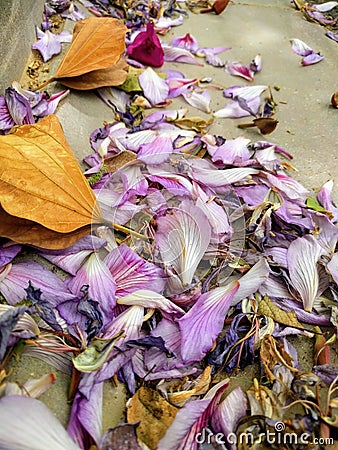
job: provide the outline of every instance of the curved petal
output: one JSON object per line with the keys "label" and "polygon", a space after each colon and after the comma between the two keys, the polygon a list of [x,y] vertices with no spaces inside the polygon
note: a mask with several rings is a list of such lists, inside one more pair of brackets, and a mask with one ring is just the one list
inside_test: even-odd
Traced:
{"label": "curved petal", "polygon": [[197,267],[201,260],[209,244],[211,235],[211,231],[209,222],[201,209],[196,206],[191,202],[182,202],[180,209],[174,209],[168,214],[157,219],[158,230],[155,236],[155,241],[160,253],[164,265],[179,276],[183,286],[187,286],[191,284]]}
{"label": "curved petal", "polygon": [[312,235],[308,235],[296,239],[290,244],[287,255],[289,274],[292,285],[298,292],[302,300],[305,311],[311,312],[315,298],[316,298],[319,286],[319,278],[317,264],[320,257],[323,253],[323,250],[316,240]]}
{"label": "curved petal", "polygon": [[169,87],[165,81],[160,77],[157,74],[154,70],[149,67],[139,76],[139,83],[143,90],[145,97],[149,100],[152,105],[156,105],[162,103],[167,99],[169,91]]}
{"label": "curved petal", "polygon": [[44,450],[47,448],[55,450],[81,450],[73,441],[57,419],[47,407],[41,401],[28,397],[12,395],[0,398],[0,414],[1,418],[0,437],[0,447],[4,450]]}
{"label": "curved petal", "polygon": [[219,287],[212,290],[201,295],[197,301],[189,311],[178,321],[182,337],[182,343],[181,348],[183,360],[187,363],[201,360],[204,356],[212,347],[217,337],[222,330],[224,324],[224,320],[233,300],[234,296],[240,287],[238,280],[233,282],[224,287]]}

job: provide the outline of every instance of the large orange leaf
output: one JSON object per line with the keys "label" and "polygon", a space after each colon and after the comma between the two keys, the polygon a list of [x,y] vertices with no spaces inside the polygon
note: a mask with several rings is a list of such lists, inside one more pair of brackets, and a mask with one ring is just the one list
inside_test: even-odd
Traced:
{"label": "large orange leaf", "polygon": [[107,17],[92,17],[77,22],[74,28],[72,43],[56,71],[55,75],[40,86],[39,90],[51,82],[56,80],[69,87],[81,90],[87,90],[105,86],[117,86],[122,84],[126,79],[128,74],[127,70],[128,66],[123,55],[125,48],[125,40],[126,28],[121,22],[116,19]]}
{"label": "large orange leaf", "polygon": [[56,71],[54,78],[59,79],[67,77],[75,77],[95,70],[104,69],[111,66],[117,62],[124,51],[125,47],[125,39],[126,27],[116,19],[105,17],[101,18],[97,17],[92,17],[77,22],[74,28],[72,43],[62,61]]}
{"label": "large orange leaf", "polygon": [[[102,223],[103,219],[95,197],[77,162],[65,137],[61,126],[55,114],[46,117],[36,124],[20,126],[14,134],[0,136],[0,203],[2,207],[0,211],[0,235],[8,237],[14,240],[39,246],[42,242],[51,242],[47,248],[65,247],[67,242],[74,241],[89,231],[92,224]],[[64,237],[64,242],[57,245],[58,238]],[[17,236],[22,232],[22,237]],[[38,235],[45,232],[44,236]]]}
{"label": "large orange leaf", "polygon": [[95,70],[91,72],[75,77],[65,77],[59,80],[62,84],[70,88],[80,90],[84,90],[95,89],[100,87],[113,86],[119,86],[124,83],[128,75],[128,65],[126,62],[124,57],[121,57],[119,61],[113,66],[103,69]]}

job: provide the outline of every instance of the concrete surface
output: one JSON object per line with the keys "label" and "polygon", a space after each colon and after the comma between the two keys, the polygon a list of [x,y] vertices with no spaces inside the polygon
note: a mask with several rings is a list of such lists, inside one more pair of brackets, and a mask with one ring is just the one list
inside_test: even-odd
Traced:
{"label": "concrete surface", "polygon": [[[298,171],[289,174],[310,188],[317,190],[329,179],[335,179],[338,184],[338,136],[337,129],[338,111],[330,106],[330,100],[332,93],[338,90],[338,51],[337,43],[325,36],[325,29],[319,25],[306,21],[301,13],[292,6],[290,0],[247,0],[245,1],[232,1],[221,16],[211,14],[203,15],[191,14],[184,22],[183,26],[173,28],[162,40],[169,42],[173,37],[189,32],[197,38],[201,47],[226,46],[232,49],[220,55],[226,60],[248,63],[258,53],[262,53],[263,69],[256,76],[253,84],[264,84],[281,88],[278,92],[272,89],[275,100],[278,104],[278,110],[275,116],[279,121],[278,127],[270,136],[262,137],[255,128],[241,131],[237,127],[238,123],[247,122],[247,118],[234,120],[230,119],[217,119],[209,131],[230,138],[243,134],[254,141],[261,139],[269,140],[284,147],[295,156],[293,162]],[[73,91],[66,101],[60,106],[57,113],[63,125],[67,139],[80,159],[90,151],[88,140],[90,131],[113,118],[112,111],[93,93],[78,93]],[[177,63],[166,63],[163,68],[172,67],[183,72],[188,77],[199,77],[212,76],[214,83],[224,87],[247,83],[242,78],[230,76],[222,69],[206,65],[202,67]],[[303,67],[300,63],[301,58],[292,52],[289,40],[293,38],[299,38],[326,57],[323,61],[313,66]],[[222,108],[227,102],[221,92],[209,90],[212,96],[211,109],[216,110]],[[189,107],[191,115],[208,116],[186,104],[184,100],[176,99],[172,106]],[[335,193],[336,202],[338,197]]]}
{"label": "concrete surface", "polygon": [[39,25],[42,18],[44,0],[0,0],[0,91],[1,95],[9,85],[12,80],[16,80],[21,77],[29,55],[31,46],[35,39],[35,31],[34,24]]}
{"label": "concrete surface", "polygon": [[[279,144],[294,155],[293,163],[298,170],[289,174],[309,188],[317,190],[329,179],[334,179],[338,184],[338,138],[337,131],[338,111],[330,107],[330,98],[333,92],[338,90],[338,81],[337,77],[338,61],[337,43],[325,36],[325,29],[320,26],[306,21],[300,12],[295,10],[289,0],[247,0],[232,2],[221,16],[191,14],[181,27],[174,28],[162,39],[168,42],[173,37],[189,32],[195,36],[202,47],[229,46],[233,48],[222,55],[225,60],[238,60],[248,64],[257,53],[262,53],[263,63],[262,72],[256,75],[254,83],[280,87],[278,91],[273,89],[274,98],[278,105],[278,110],[275,116],[280,122],[274,134],[264,137],[254,129],[242,130],[237,129],[238,123],[247,122],[247,119],[217,119],[209,131],[232,139],[242,134],[254,141],[264,139]],[[113,112],[94,94],[73,91],[62,103],[57,112],[71,146],[80,160],[90,152],[89,137],[92,130],[113,119]],[[213,83],[224,87],[246,83],[243,79],[230,76],[222,69],[209,66],[200,67],[177,63],[164,66],[180,70],[188,77],[198,77],[213,76]],[[61,420],[66,423],[68,410],[65,406],[68,378],[60,374],[55,385],[43,398]],[[290,42],[291,38],[299,38],[326,57],[323,61],[313,66],[305,67],[300,66],[301,58],[292,52]],[[46,373],[46,367],[39,363],[28,363],[24,357],[13,373],[12,378],[23,380],[32,374]],[[104,424],[112,426],[120,420],[123,408],[123,396],[119,395],[105,409],[105,415],[116,413]],[[212,97],[212,110],[220,109],[227,103],[220,91],[211,91]],[[208,116],[176,99],[172,107],[189,107],[191,115]],[[2,66],[1,81],[4,85],[4,73],[9,81],[12,77],[11,66],[4,71]],[[34,21],[31,10],[24,22],[33,29]],[[33,41],[32,33],[26,33],[26,40]],[[26,60],[21,50],[17,59]],[[49,90],[59,89],[60,85],[52,85]],[[56,59],[51,65],[51,73],[57,63]],[[25,0],[10,3],[33,3]],[[304,346],[303,356],[308,353]],[[73,23],[67,23],[67,27],[71,27]],[[336,189],[334,198],[338,200]],[[245,372],[250,380],[250,373]]]}

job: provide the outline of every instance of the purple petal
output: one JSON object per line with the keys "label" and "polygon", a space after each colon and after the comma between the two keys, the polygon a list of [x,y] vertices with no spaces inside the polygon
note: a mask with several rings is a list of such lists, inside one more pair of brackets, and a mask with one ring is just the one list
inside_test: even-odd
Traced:
{"label": "purple petal", "polygon": [[[239,103],[236,101],[228,103],[224,108],[223,108],[214,112],[213,116],[217,118],[240,118],[250,116],[251,114],[247,111],[240,107]],[[256,101],[255,107],[259,108],[260,102],[259,97]]]}
{"label": "purple petal", "polygon": [[[236,434],[237,426],[241,418],[245,416],[248,405],[248,401],[246,396],[240,387],[237,387],[227,395],[225,399],[217,406],[211,420],[212,427],[215,433],[223,433],[226,438],[230,434]],[[236,446],[233,444],[229,443],[230,450],[235,450]]]}
{"label": "purple petal", "polygon": [[258,97],[267,89],[267,85],[258,85],[256,86],[232,86],[228,88],[223,91],[223,95],[227,98],[238,99],[236,98],[240,97],[244,99],[248,102],[253,99]]}
{"label": "purple petal", "polygon": [[257,206],[263,202],[264,198],[268,191],[268,187],[260,184],[256,184],[258,185],[246,186],[236,187],[235,190],[237,195],[242,198],[244,202],[250,206]]}
{"label": "purple petal", "polygon": [[145,97],[150,101],[152,105],[162,104],[168,98],[169,88],[166,82],[160,77],[157,74],[152,68],[148,67],[139,77],[139,83],[143,90]]}
{"label": "purple petal", "polygon": [[225,185],[234,183],[242,180],[254,174],[258,174],[260,172],[258,170],[251,168],[234,168],[222,170],[209,169],[205,168],[199,168],[195,166],[192,169],[192,178],[201,183],[217,190],[218,187],[224,187]]}
{"label": "purple petal", "polygon": [[338,253],[334,253],[330,261],[327,265],[327,269],[328,269],[332,277],[336,284],[338,284]]}
{"label": "purple petal", "polygon": [[290,280],[293,286],[298,292],[302,300],[305,311],[311,312],[315,298],[316,298],[319,286],[319,278],[317,264],[320,257],[323,253],[323,250],[312,235],[307,236],[295,239],[290,245],[288,251],[287,256]]}
{"label": "purple petal", "polygon": [[110,323],[105,327],[104,332],[104,338],[107,339],[112,338],[123,330],[124,334],[122,338],[118,340],[118,347],[120,348],[125,347],[125,343],[130,340],[135,340],[141,338],[141,328],[143,323],[145,312],[144,306],[135,305],[130,307],[119,315]]}
{"label": "purple petal", "polygon": [[157,450],[197,450],[199,445],[196,439],[196,434],[202,431],[203,426],[198,426],[199,420],[209,405],[212,399],[206,399],[198,400],[187,403],[183,408],[179,410],[172,424],[168,429],[164,437],[159,441]]}
{"label": "purple petal", "polygon": [[[69,93],[71,91],[67,90],[62,91],[52,95],[47,101],[47,103],[46,107],[43,111],[39,112],[38,117],[45,117],[46,115],[53,114],[55,111],[60,101],[66,97]],[[36,116],[34,108],[33,112]]]}
{"label": "purple petal", "polygon": [[338,34],[336,34],[329,30],[327,30],[325,34],[327,36],[331,39],[337,42],[338,42]]}
{"label": "purple petal", "polygon": [[111,87],[103,87],[96,90],[102,100],[110,107],[115,111],[118,111],[123,113],[127,111],[127,108],[130,102],[130,97],[125,91]]}
{"label": "purple petal", "polygon": [[36,450],[44,450],[47,448],[55,450],[81,450],[70,437],[51,411],[41,401],[28,397],[11,395],[0,398],[0,414],[2,423],[0,429],[0,447],[5,450],[15,450],[29,448]]}
{"label": "purple petal", "polygon": [[338,7],[338,2],[336,1],[330,1],[320,4],[314,4],[311,6],[319,11],[323,12],[327,12],[336,7],[337,5]]}
{"label": "purple petal", "polygon": [[290,177],[282,173],[275,174],[277,175],[269,174],[266,176],[271,185],[278,189],[281,193],[285,195],[292,200],[299,200],[305,202],[306,198],[310,196],[312,193],[298,182]]}
{"label": "purple petal", "polygon": [[89,287],[88,293],[90,298],[98,302],[107,318],[113,318],[113,309],[116,304],[115,294],[116,288],[116,284],[106,264],[102,261],[97,253],[93,252],[79,269],[75,277],[68,279],[67,286],[74,295],[80,295],[83,286],[88,285]]}
{"label": "purple petal", "polygon": [[153,142],[144,144],[140,146],[137,154],[137,158],[147,164],[155,165],[164,163],[170,156],[173,152],[173,144],[171,139],[167,137],[158,136]]}
{"label": "purple petal", "polygon": [[292,47],[293,52],[296,53],[296,54],[304,57],[310,55],[314,53],[314,50],[301,40],[297,38],[295,38],[290,40]]}
{"label": "purple petal", "polygon": [[197,301],[187,313],[178,321],[182,337],[182,344],[181,348],[183,360],[187,363],[200,361],[213,346],[216,339],[222,330],[224,325],[224,320],[233,300],[234,296],[238,290],[240,285],[237,280],[224,287],[219,287],[212,290],[201,295]]}
{"label": "purple petal", "polygon": [[176,18],[166,17],[162,16],[156,21],[155,26],[156,31],[160,32],[164,30],[168,30],[172,27],[175,26],[179,26],[183,24],[183,17],[184,16],[180,15]]}
{"label": "purple petal", "polygon": [[248,160],[251,156],[247,146],[251,141],[243,136],[240,136],[234,139],[229,139],[225,141],[225,143],[218,147],[208,148],[208,152],[212,157],[212,162],[220,161],[224,164],[229,165],[235,165],[239,162]]}
{"label": "purple petal", "polygon": [[239,288],[233,297],[232,302],[232,306],[234,306],[240,302],[243,299],[250,296],[256,292],[265,281],[268,277],[270,271],[269,266],[265,258],[261,258],[249,271],[238,280],[239,284]]}
{"label": "purple petal", "polygon": [[66,249],[61,250],[57,250],[43,251],[41,254],[43,257],[70,274],[75,276],[77,272],[82,264],[85,258],[90,255],[93,251],[98,250],[103,247],[106,243],[106,241],[95,236],[88,235],[82,238],[76,243],[70,247]]}
{"label": "purple petal", "polygon": [[233,230],[230,224],[228,215],[224,208],[215,202],[210,200],[210,196],[206,194],[204,190],[196,183],[193,184],[194,189],[194,193],[196,196],[196,204],[204,213],[208,219],[211,226],[214,232],[218,234],[227,234],[230,236]]}
{"label": "purple petal", "polygon": [[45,32],[41,31],[38,27],[36,27],[38,42],[34,43],[32,46],[33,49],[38,50],[41,54],[43,58],[44,62],[46,62],[54,56],[60,53],[62,49],[61,42],[71,42],[72,37],[71,33],[67,32],[63,32],[59,34],[55,34],[47,30]]}
{"label": "purple petal", "polygon": [[136,37],[131,44],[130,43],[127,49],[128,55],[133,59],[143,64],[154,67],[159,67],[163,65],[164,59],[163,50],[160,42],[154,30],[154,24],[149,20],[146,27],[146,31],[142,31],[138,33]]}
{"label": "purple petal", "polygon": [[41,289],[43,295],[43,299],[49,302],[52,306],[56,306],[59,302],[74,299],[74,295],[69,292],[64,283],[60,278],[39,264],[33,261],[28,262],[20,262],[5,266],[0,274],[0,291],[3,295],[8,303],[13,305],[21,301],[26,298],[26,293],[25,289],[28,287],[29,281],[37,288]]}
{"label": "purple petal", "polygon": [[317,198],[318,200],[325,209],[333,213],[334,217],[334,222],[338,222],[338,208],[336,208],[333,202],[332,196],[333,184],[333,180],[330,180],[324,184],[319,192],[318,191]]}
{"label": "purple petal", "polygon": [[35,122],[35,120],[32,113],[32,109],[30,104],[26,98],[15,90],[15,89],[10,87],[6,89],[5,94],[5,99],[7,106],[8,110],[16,125],[31,124]]}
{"label": "purple petal", "polygon": [[119,297],[132,293],[140,289],[148,289],[160,293],[163,291],[165,282],[165,275],[162,269],[149,262],[146,261],[138,255],[126,245],[122,244],[118,248],[111,251],[104,260],[114,278],[117,286],[116,295]]}
{"label": "purple petal", "polygon": [[4,131],[5,133],[9,131],[15,124],[15,123],[8,109],[6,101],[4,96],[0,96],[0,130]]}
{"label": "purple petal", "polygon": [[[22,247],[20,245],[16,244],[14,245],[9,245],[5,247],[3,246],[0,247],[0,269],[12,261],[18,253],[20,253]],[[0,274],[0,281],[1,279],[1,272]]]}
{"label": "purple petal", "polygon": [[179,410],[172,424],[167,430],[165,435],[160,441],[156,450],[197,450],[202,442],[207,442],[206,439],[210,433],[206,428],[214,414],[216,407],[229,384],[229,380],[225,379],[209,390],[204,399],[188,402],[183,408]]}
{"label": "purple petal", "polygon": [[327,385],[330,385],[337,378],[338,374],[338,368],[336,367],[332,367],[328,364],[326,364],[322,365],[314,366],[312,370],[314,374],[315,374],[321,378]]}
{"label": "purple petal", "polygon": [[197,83],[198,83],[198,79],[196,78],[189,79],[183,78],[170,78],[167,82],[167,83],[169,87],[169,93],[168,97],[170,98],[174,98],[180,95],[182,95],[186,93],[189,89],[190,88]]}
{"label": "purple petal", "polygon": [[324,59],[324,56],[323,56],[318,53],[313,53],[311,54],[306,56],[302,59],[301,64],[304,66],[306,66],[318,63],[319,62]]}
{"label": "purple petal", "polygon": [[102,431],[102,405],[103,383],[94,383],[94,378],[91,373],[82,375],[83,376],[79,384],[78,390],[72,404],[71,412],[67,430],[69,434],[72,438],[82,449],[87,447],[88,438],[90,437],[97,445],[100,440]]}
{"label": "purple petal", "polygon": [[144,363],[149,370],[155,366],[157,371],[169,370],[183,368],[186,366],[181,357],[181,336],[178,324],[169,319],[163,318],[155,328],[151,332],[151,336],[161,336],[164,340],[167,349],[176,356],[169,358],[157,349],[155,348],[146,350],[144,357]]}

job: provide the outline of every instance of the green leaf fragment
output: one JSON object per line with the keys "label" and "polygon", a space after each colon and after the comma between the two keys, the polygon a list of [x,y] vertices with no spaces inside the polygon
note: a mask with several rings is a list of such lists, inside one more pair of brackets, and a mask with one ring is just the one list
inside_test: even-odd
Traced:
{"label": "green leaf fragment", "polygon": [[118,340],[124,336],[124,332],[123,330],[113,337],[113,338],[106,340],[95,338],[93,340],[87,348],[80,354],[73,358],[73,362],[74,366],[78,371],[83,372],[92,372],[100,369],[107,360],[115,345]]}
{"label": "green leaf fragment", "polygon": [[308,197],[306,200],[306,206],[311,209],[315,211],[325,211],[325,208],[322,207],[314,197]]}

